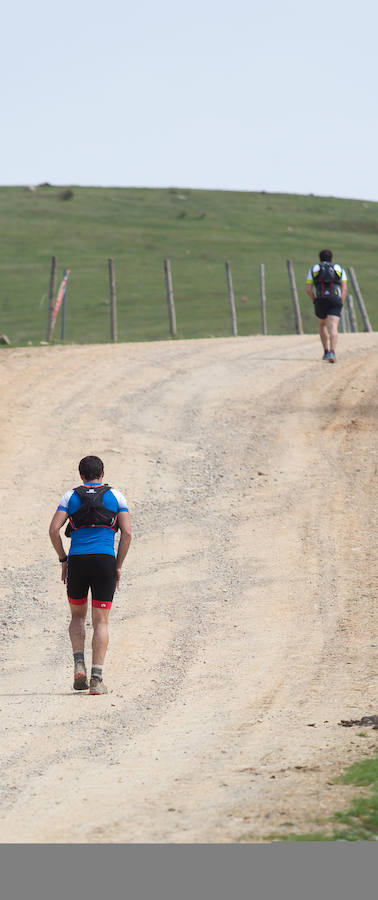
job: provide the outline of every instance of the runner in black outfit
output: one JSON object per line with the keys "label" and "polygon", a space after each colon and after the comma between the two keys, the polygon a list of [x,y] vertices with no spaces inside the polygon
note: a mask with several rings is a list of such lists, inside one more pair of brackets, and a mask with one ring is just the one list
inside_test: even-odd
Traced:
{"label": "runner in black outfit", "polygon": [[315,314],[319,321],[319,332],[324,352],[323,360],[332,363],[336,363],[336,349],[338,334],[338,326],[342,310],[347,294],[347,279],[344,269],[339,265],[332,262],[333,258],[332,251],[325,249],[319,252],[320,263],[313,266],[308,272],[306,286],[306,292],[314,304]]}

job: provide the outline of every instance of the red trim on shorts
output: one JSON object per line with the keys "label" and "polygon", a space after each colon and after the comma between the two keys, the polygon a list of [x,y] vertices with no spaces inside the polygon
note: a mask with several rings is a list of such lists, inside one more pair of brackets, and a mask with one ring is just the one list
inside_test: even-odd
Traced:
{"label": "red trim on shorts", "polygon": [[80,606],[78,605],[83,605],[88,602],[88,597],[86,596],[85,598],[77,599],[75,599],[68,597],[68,601],[70,604]]}
{"label": "red trim on shorts", "polygon": [[105,608],[110,609],[112,605],[112,602],[107,601],[103,602],[96,600],[92,600],[92,607],[101,608]]}

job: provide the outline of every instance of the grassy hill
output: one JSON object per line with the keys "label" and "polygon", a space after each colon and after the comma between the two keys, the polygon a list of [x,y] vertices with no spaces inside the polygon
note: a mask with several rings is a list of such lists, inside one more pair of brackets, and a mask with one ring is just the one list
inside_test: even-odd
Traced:
{"label": "grassy hill", "polygon": [[[58,257],[58,282],[65,267],[71,269],[68,292],[66,342],[94,342],[110,340],[107,258],[115,258],[118,311],[118,340],[123,341],[165,339],[169,334],[163,263],[165,256],[171,259],[176,308],[178,337],[193,338],[231,334],[224,260],[230,259],[236,301],[239,335],[260,333],[259,264],[265,263],[268,330],[270,334],[293,333],[295,325],[285,259],[293,259],[305,333],[318,330],[304,287],[307,270],[322,247],[330,247],[343,267],[354,266],[374,330],[378,330],[378,301],[376,288],[378,269],[378,203],[294,195],[173,189],[116,189],[71,187],[72,196],[66,200],[67,189],[47,185],[30,192],[21,187],[0,187],[1,244],[0,249],[0,333],[6,333],[14,346],[39,341],[46,338],[47,303],[51,256]],[[59,339],[60,325],[58,320],[54,338]]]}

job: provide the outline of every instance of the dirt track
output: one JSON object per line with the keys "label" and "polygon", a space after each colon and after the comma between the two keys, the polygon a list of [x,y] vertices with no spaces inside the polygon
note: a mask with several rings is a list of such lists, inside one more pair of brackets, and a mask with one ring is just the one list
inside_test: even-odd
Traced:
{"label": "dirt track", "polygon": [[[320,344],[316,336],[209,340],[131,345],[4,350],[0,356],[3,403],[0,418],[2,519],[0,746],[0,841],[4,843],[232,843],[250,831],[258,842],[268,833],[285,834],[340,805],[340,793],[347,801],[350,789],[329,784],[341,766],[377,746],[377,731],[358,737],[361,728],[343,729],[338,721],[378,712],[377,668],[378,636],[376,545],[377,521],[377,418],[378,334],[341,335],[337,366],[320,363]],[[111,690],[107,698],[73,694],[67,605],[56,559],[48,539],[48,525],[61,493],[78,481],[76,462],[88,452],[104,458],[107,480],[127,494],[133,518],[134,536],[123,581],[111,614],[111,637],[104,675]],[[92,634],[88,625],[87,662]]]}

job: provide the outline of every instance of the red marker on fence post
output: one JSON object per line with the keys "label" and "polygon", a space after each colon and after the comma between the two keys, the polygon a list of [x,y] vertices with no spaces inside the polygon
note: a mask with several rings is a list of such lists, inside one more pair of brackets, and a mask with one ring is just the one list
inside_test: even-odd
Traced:
{"label": "red marker on fence post", "polygon": [[69,268],[64,271],[64,276],[58,291],[57,297],[53,311],[51,317],[50,325],[49,334],[48,340],[51,341],[53,331],[61,304],[64,297],[67,285],[68,278],[70,273]]}
{"label": "red marker on fence post", "polygon": [[[65,338],[65,328],[66,318],[67,296],[67,282],[66,284],[62,302],[61,325],[61,341],[63,342]],[[67,270],[64,271],[64,277],[66,274]]]}

